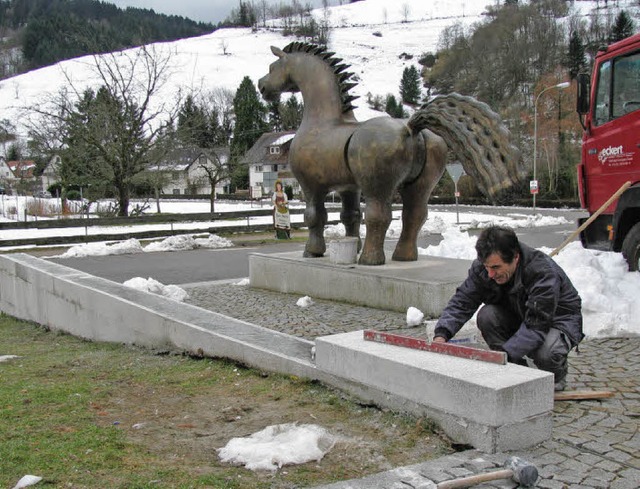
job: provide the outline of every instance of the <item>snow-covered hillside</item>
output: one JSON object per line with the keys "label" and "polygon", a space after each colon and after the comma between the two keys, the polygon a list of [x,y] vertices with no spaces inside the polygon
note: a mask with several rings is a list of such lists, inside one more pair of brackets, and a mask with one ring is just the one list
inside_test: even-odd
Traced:
{"label": "snow-covered hillside", "polygon": [[[398,3],[385,0],[365,0],[360,2],[329,8],[329,19],[332,26],[329,48],[349,64],[359,83],[351,92],[362,97],[356,101],[356,117],[363,120],[379,114],[368,109],[366,105],[367,92],[375,95],[398,94],[403,69],[412,63],[416,64],[420,55],[436,49],[439,36],[443,28],[457,22],[467,25],[481,21],[487,4],[493,4],[496,0],[404,0]],[[196,92],[212,90],[219,87],[236,91],[244,76],[248,76],[256,83],[267,72],[269,64],[276,59],[269,50],[270,45],[283,47],[294,39],[283,37],[275,27],[254,31],[250,29],[221,29],[209,35],[167,43],[160,43],[153,46],[161,53],[171,53],[170,78],[157,96],[163,100],[171,100],[179,90]],[[0,118],[16,123],[21,136],[26,136],[19,122],[24,116],[23,110],[34,106],[71,83],[75,88],[81,90],[88,86],[99,87],[99,82],[94,73],[95,61],[89,56],[66,61],[5,80],[0,81]],[[597,2],[579,0],[576,5],[582,12],[588,12]],[[619,0],[619,9],[631,6],[636,0]],[[325,13],[321,8],[313,12],[320,19]]]}

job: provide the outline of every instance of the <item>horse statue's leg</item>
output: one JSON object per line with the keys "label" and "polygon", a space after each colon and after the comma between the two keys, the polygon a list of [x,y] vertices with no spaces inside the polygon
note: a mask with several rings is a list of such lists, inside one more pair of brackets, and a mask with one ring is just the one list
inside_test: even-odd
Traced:
{"label": "horse statue's leg", "polygon": [[326,244],[324,238],[324,229],[327,222],[327,212],[325,206],[324,200],[326,196],[326,192],[318,193],[312,193],[307,191],[303,188],[304,195],[308,198],[304,214],[305,223],[309,230],[308,238],[303,255],[305,257],[319,257],[323,256],[326,250]]}
{"label": "horse statue's leg", "polygon": [[360,191],[341,191],[340,194],[342,205],[342,209],[340,215],[340,219],[345,228],[345,235],[351,237],[358,237],[358,251],[360,251],[362,245],[359,234],[361,220],[360,201]]}
{"label": "horse statue's leg", "polygon": [[424,138],[426,160],[423,170],[417,179],[400,187],[399,191],[403,204],[402,220],[403,224],[401,235],[391,259],[398,261],[417,261],[417,241],[418,235],[427,218],[428,209],[427,205],[431,192],[441,177],[446,167],[447,153],[447,146],[442,138],[427,130],[423,130],[420,135]]}
{"label": "horse statue's leg", "polygon": [[378,197],[373,197],[365,196],[366,203],[365,212],[366,236],[362,252],[358,261],[360,265],[381,265],[385,264],[384,243],[386,232],[392,220],[392,213],[391,196],[387,199]]}

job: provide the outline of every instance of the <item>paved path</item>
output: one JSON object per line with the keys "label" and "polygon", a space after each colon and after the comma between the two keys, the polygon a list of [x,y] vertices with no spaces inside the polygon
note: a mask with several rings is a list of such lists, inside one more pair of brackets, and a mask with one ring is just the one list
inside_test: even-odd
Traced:
{"label": "paved path", "polygon": [[[517,455],[535,464],[542,475],[536,487],[552,489],[581,489],[585,488],[640,489],[640,338],[587,339],[581,344],[579,353],[571,352],[568,384],[570,389],[615,390],[615,398],[598,401],[576,401],[556,402],[554,410],[554,428],[552,440],[529,450],[512,453],[485,454],[474,450],[467,450],[418,465],[400,468],[364,479],[347,481],[322,487],[325,489],[405,489],[434,487],[431,483],[498,469],[509,455]],[[425,335],[425,327],[406,329],[405,314],[318,300],[308,308],[296,306],[299,296],[251,289],[235,281],[186,287],[191,297],[187,302],[272,329],[313,340],[317,336],[370,328],[385,330],[402,329],[404,334]],[[505,480],[474,486],[480,488],[515,488],[517,484]]]}

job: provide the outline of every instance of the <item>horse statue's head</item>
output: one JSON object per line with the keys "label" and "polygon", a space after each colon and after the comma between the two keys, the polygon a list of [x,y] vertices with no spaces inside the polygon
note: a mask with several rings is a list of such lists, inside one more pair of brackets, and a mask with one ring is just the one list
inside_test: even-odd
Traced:
{"label": "horse statue's head", "polygon": [[291,72],[287,65],[290,61],[285,51],[275,46],[271,46],[272,53],[279,58],[269,66],[269,73],[260,79],[258,83],[258,87],[265,100],[272,101],[277,100],[282,92],[296,92],[300,90],[291,78]]}
{"label": "horse statue's head", "polygon": [[342,59],[334,57],[334,53],[330,52],[324,47],[312,44],[300,42],[292,42],[283,49],[272,46],[271,51],[278,59],[269,66],[269,73],[259,80],[258,87],[265,100],[272,101],[277,100],[282,92],[302,92],[305,104],[317,102],[324,105],[337,104],[338,111],[344,114],[352,111],[354,107],[351,102],[358,97],[349,94],[349,90],[357,84],[348,81],[354,74],[345,71],[350,65],[341,64]]}

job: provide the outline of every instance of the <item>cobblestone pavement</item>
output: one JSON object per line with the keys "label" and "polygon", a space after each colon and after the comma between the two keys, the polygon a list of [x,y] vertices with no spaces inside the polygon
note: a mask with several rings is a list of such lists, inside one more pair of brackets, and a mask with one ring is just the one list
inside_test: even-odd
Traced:
{"label": "cobblestone pavement", "polygon": [[[614,398],[594,401],[564,401],[555,403],[553,439],[529,450],[513,453],[486,454],[471,449],[422,464],[400,468],[357,481],[347,481],[323,487],[327,489],[422,488],[434,487],[432,483],[498,469],[509,455],[517,455],[536,465],[541,475],[536,487],[550,489],[581,489],[585,488],[638,489],[640,484],[640,338],[635,337],[586,340],[580,345],[580,353],[572,352],[570,358],[569,389],[615,390]],[[319,300],[304,309],[295,304],[300,296],[252,289],[232,283],[185,286],[190,295],[189,303],[272,329],[312,340],[318,336],[369,328],[392,331],[401,329],[403,334],[425,335],[425,327],[407,329],[405,314]],[[517,488],[516,482],[503,480],[474,486],[480,488]]]}

